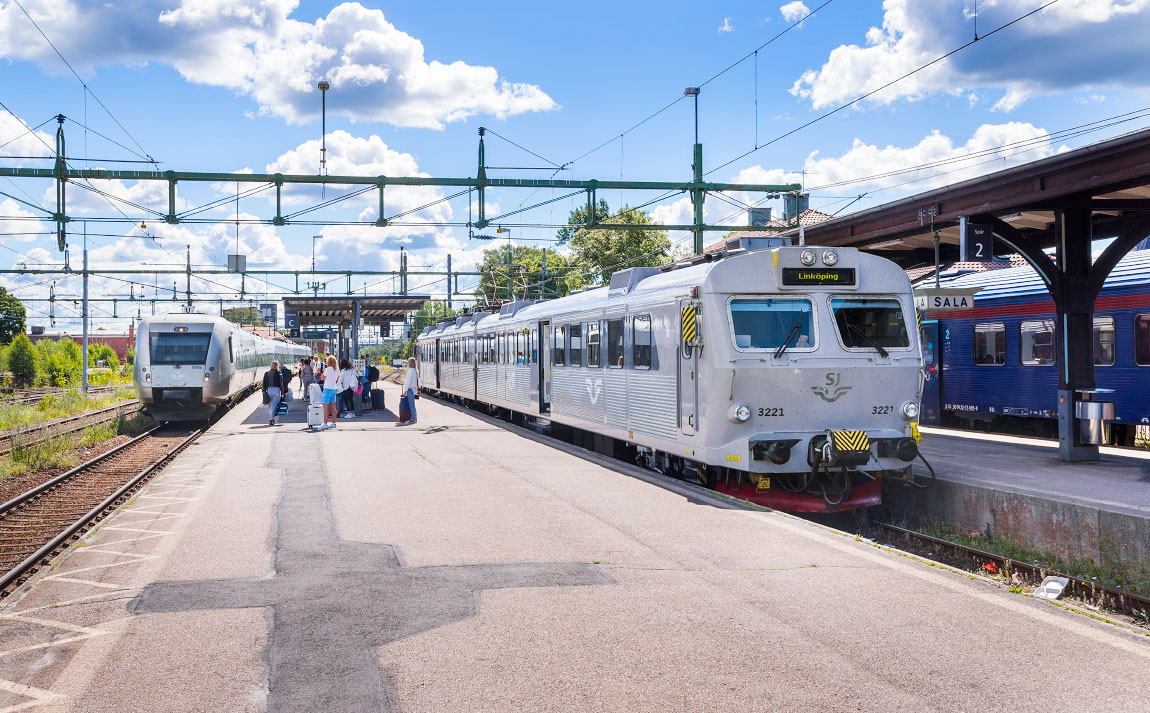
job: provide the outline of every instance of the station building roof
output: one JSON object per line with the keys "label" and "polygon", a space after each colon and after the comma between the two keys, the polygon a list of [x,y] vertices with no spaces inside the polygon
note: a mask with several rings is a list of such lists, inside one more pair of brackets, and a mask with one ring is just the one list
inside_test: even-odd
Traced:
{"label": "station building roof", "polygon": [[410,312],[417,310],[429,299],[429,295],[408,295],[395,295],[296,296],[283,298],[285,314],[294,312],[298,317],[298,326],[317,325],[348,324],[354,319],[357,302],[360,310],[360,317],[365,324],[380,325],[403,321]]}

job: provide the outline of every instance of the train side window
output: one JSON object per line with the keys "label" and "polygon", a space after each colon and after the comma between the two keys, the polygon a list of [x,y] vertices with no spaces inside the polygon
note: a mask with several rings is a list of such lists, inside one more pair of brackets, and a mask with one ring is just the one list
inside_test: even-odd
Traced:
{"label": "train side window", "polygon": [[624,340],[623,321],[619,319],[607,321],[607,364],[609,368],[623,368],[624,364]]}
{"label": "train side window", "polygon": [[553,365],[558,366],[563,366],[566,364],[565,355],[565,327],[557,325],[554,329],[554,338],[552,354]]}
{"label": "train side window", "polygon": [[1116,358],[1116,345],[1115,322],[1113,316],[1095,316],[1093,323],[1093,345],[1094,365],[1099,366],[1114,366]]}
{"label": "train side window", "polygon": [[974,364],[981,366],[1001,366],[1005,364],[1006,348],[1006,332],[1004,323],[997,322],[977,323],[974,327],[974,343],[973,348]]}
{"label": "train side window", "polygon": [[633,323],[633,364],[635,369],[649,369],[651,365],[652,348],[651,317],[647,315],[634,316]]}
{"label": "train side window", "polygon": [[228,344],[229,362],[234,363],[233,342],[232,338],[230,335],[228,338]]}
{"label": "train side window", "polygon": [[583,353],[582,332],[583,325],[580,323],[569,326],[569,364],[572,366],[581,366]]}
{"label": "train side window", "polygon": [[526,330],[516,331],[516,346],[517,350],[516,355],[516,363],[521,365],[529,363],[527,353],[527,334]]}
{"label": "train side window", "polygon": [[492,334],[486,337],[487,341],[487,349],[489,360],[488,358],[489,363],[497,363],[496,342],[496,336]]}
{"label": "train side window", "polygon": [[1135,338],[1135,364],[1139,366],[1150,366],[1150,314],[1140,314],[1135,316],[1134,328]]}
{"label": "train side window", "polygon": [[587,323],[587,357],[586,361],[588,367],[597,368],[600,366],[600,323],[597,321]]}
{"label": "train side window", "polygon": [[532,328],[530,332],[530,347],[531,363],[533,364],[538,363],[538,334],[537,329]]}
{"label": "train side window", "polygon": [[1024,320],[1020,326],[1020,361],[1025,366],[1040,366],[1053,365],[1055,361],[1055,353],[1054,344],[1055,328],[1054,321],[1049,318],[1039,320]]}

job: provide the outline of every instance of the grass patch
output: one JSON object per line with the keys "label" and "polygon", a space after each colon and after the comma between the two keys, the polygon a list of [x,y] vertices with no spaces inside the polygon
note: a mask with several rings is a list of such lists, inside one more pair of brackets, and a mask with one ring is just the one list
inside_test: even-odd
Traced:
{"label": "grass patch", "polygon": [[961,533],[937,524],[924,524],[915,528],[924,534],[980,550],[1070,576],[1140,595],[1150,594],[1150,585],[1125,570],[1111,570],[1090,559],[1064,558],[1049,550],[1026,546],[1009,538],[982,533]]}
{"label": "grass patch", "polygon": [[53,420],[81,414],[90,411],[109,407],[119,402],[136,398],[135,389],[129,385],[121,385],[111,392],[100,393],[87,398],[77,389],[68,389],[49,395],[36,404],[29,405],[8,402],[0,403],[0,431],[20,428]]}
{"label": "grass patch", "polygon": [[7,457],[0,459],[0,480],[38,472],[71,468],[80,462],[80,456],[74,452],[78,448],[90,448],[124,434],[135,434],[152,423],[150,418],[140,413],[136,413],[127,418],[120,414],[106,422],[90,426],[77,433],[51,435],[43,440],[36,440],[40,435],[24,434],[18,431],[10,435],[12,451]]}

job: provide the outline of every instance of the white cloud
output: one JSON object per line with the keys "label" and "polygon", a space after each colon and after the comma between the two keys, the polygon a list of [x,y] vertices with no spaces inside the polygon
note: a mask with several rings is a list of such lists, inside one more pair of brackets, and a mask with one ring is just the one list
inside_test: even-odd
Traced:
{"label": "white cloud", "polygon": [[731,18],[725,17],[722,25],[718,29],[718,33],[727,33],[734,32],[735,28],[731,22]]}
{"label": "white cloud", "polygon": [[[0,157],[31,156],[48,156],[54,153],[55,137],[43,131],[32,131],[30,126],[20,118],[6,111],[0,110]],[[36,161],[34,165],[39,166],[51,167],[48,163],[41,161]],[[23,161],[16,161],[19,166]]]}
{"label": "white cloud", "polygon": [[780,6],[779,10],[786,22],[793,23],[810,15],[810,10],[804,3],[799,0],[796,0]]}
{"label": "white cloud", "polygon": [[[228,88],[255,100],[261,114],[283,117],[289,122],[301,122],[318,116],[320,104],[316,84],[321,78],[330,81],[327,111],[358,121],[383,121],[397,126],[441,129],[447,123],[486,113],[501,118],[520,113],[556,109],[556,103],[536,85],[508,81],[493,67],[425,59],[422,42],[387,22],[382,11],[345,1],[313,23],[292,19],[298,0],[183,0],[173,8],[170,0],[142,0],[126,3],[89,3],[82,0],[26,0],[25,6],[41,26],[51,27],[55,36],[68,38],[68,57],[87,72],[97,65],[159,62],[171,65],[189,82]],[[0,4],[0,44],[7,59],[37,61],[47,72],[63,70],[51,48],[33,36],[29,21],[14,3]]]}
{"label": "white cloud", "polygon": [[[1145,38],[1150,32],[1150,0],[1065,0],[876,94],[867,101],[879,106],[899,100],[912,101],[940,93],[958,95],[975,88],[1006,88],[1006,95],[995,106],[1002,111],[1010,111],[1032,94],[1108,83],[1134,88],[1150,87],[1150,66],[1145,61]],[[814,109],[842,104],[898,78],[973,38],[973,19],[964,0],[885,0],[882,26],[868,29],[864,45],[844,44],[834,49],[819,70],[807,70],[795,81],[790,93],[810,101]],[[980,4],[978,29],[984,33],[1035,9],[1032,0],[999,0]]]}

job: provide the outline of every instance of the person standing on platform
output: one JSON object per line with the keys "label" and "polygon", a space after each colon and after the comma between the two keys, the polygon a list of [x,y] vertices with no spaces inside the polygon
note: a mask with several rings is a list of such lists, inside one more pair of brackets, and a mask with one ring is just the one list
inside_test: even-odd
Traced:
{"label": "person standing on platform", "polygon": [[322,374],[324,390],[322,399],[324,414],[324,422],[320,429],[337,428],[338,409],[337,399],[339,391],[340,376],[335,357],[329,356]]}
{"label": "person standing on platform", "polygon": [[295,375],[285,361],[280,364],[280,368],[282,379],[281,401],[285,404],[285,411],[293,398],[293,396],[290,388],[290,384]]}
{"label": "person standing on platform", "polygon": [[413,424],[417,423],[417,416],[415,402],[416,393],[419,387],[418,373],[416,369],[416,361],[414,357],[408,359],[408,368],[404,379],[403,394],[402,398],[407,400],[407,406],[411,416],[410,421],[401,421],[401,423],[409,423]]}
{"label": "person standing on platform", "polygon": [[314,381],[314,373],[311,362],[305,358],[299,360],[299,376],[301,384],[301,389],[305,399],[309,404],[309,387]]}
{"label": "person standing on platform", "polygon": [[283,377],[278,361],[272,361],[269,370],[264,374],[262,384],[263,402],[268,405],[269,425],[275,426],[277,412],[284,386]]}
{"label": "person standing on platform", "polygon": [[344,414],[348,419],[355,418],[353,396],[357,383],[357,379],[356,374],[349,360],[343,358],[340,362],[340,404]]}

